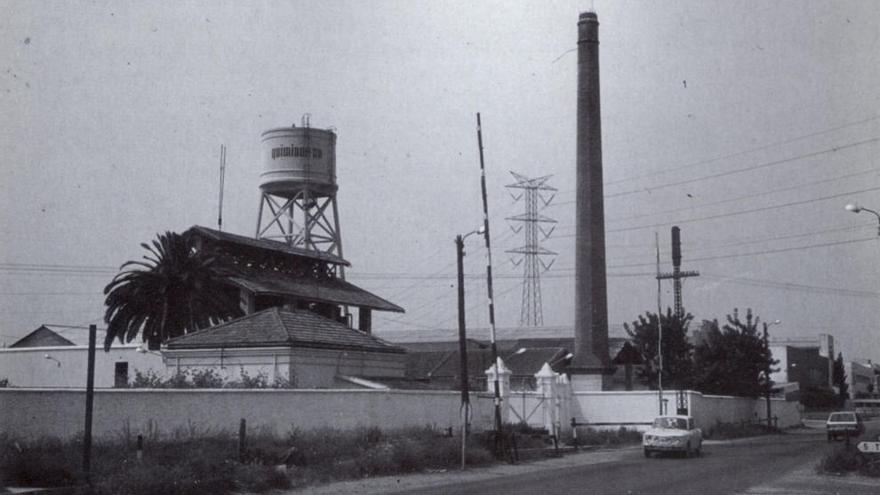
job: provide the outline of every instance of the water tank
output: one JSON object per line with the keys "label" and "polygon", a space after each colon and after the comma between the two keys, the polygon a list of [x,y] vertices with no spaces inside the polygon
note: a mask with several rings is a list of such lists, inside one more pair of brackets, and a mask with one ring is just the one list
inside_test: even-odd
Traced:
{"label": "water tank", "polygon": [[334,195],[337,189],[335,152],[336,136],[333,131],[304,127],[274,128],[261,134],[263,170],[260,175],[260,189],[267,193],[284,197],[292,197],[304,190],[308,190],[312,197]]}

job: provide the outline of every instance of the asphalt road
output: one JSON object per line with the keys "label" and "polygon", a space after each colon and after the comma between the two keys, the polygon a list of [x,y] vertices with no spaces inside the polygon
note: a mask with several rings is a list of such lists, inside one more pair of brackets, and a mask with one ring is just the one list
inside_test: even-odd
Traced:
{"label": "asphalt road", "polygon": [[765,486],[795,470],[812,471],[812,467],[828,450],[837,446],[827,443],[822,431],[814,433],[774,436],[729,443],[712,443],[704,444],[702,457],[689,459],[670,456],[644,458],[641,450],[629,450],[614,460],[596,464],[561,468],[408,491],[419,494],[495,494],[499,495],[557,493],[597,494],[648,494],[653,495],[676,494],[732,494],[748,492],[752,487]]}

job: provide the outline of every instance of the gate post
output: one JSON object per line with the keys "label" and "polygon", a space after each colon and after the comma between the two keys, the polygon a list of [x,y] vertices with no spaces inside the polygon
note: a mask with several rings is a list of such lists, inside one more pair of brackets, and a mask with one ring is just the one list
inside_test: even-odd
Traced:
{"label": "gate post", "polygon": [[545,362],[542,368],[534,375],[536,379],[538,390],[541,394],[542,408],[542,422],[545,429],[551,434],[558,438],[558,433],[556,429],[557,420],[555,403],[556,401],[556,385],[557,375],[551,368],[548,363]]}
{"label": "gate post", "polygon": [[507,368],[502,359],[498,356],[497,365],[492,366],[484,372],[487,377],[487,391],[494,394],[494,384],[496,376],[496,368],[499,370],[497,374],[499,385],[499,394],[501,401],[501,416],[502,422],[508,422],[508,397],[510,394],[510,380],[512,372]]}

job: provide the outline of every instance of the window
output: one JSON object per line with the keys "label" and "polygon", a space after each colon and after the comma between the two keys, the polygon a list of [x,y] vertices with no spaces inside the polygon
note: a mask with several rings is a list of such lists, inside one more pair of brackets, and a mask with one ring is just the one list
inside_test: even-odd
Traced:
{"label": "window", "polygon": [[128,362],[115,362],[114,385],[115,388],[124,388],[128,386]]}

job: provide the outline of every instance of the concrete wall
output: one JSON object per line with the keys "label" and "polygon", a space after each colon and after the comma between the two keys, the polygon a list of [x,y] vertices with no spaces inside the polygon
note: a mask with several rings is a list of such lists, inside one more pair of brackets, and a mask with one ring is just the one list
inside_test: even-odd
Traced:
{"label": "concrete wall", "polygon": [[[111,438],[126,434],[151,434],[151,425],[166,434],[176,431],[237,431],[240,418],[246,418],[249,427],[265,427],[279,434],[285,434],[293,427],[304,429],[327,427],[344,429],[359,426],[376,426],[386,429],[430,425],[440,428],[459,427],[459,392],[356,390],[243,390],[239,389],[190,390],[104,389],[95,392],[93,432],[96,439]],[[0,389],[0,433],[8,433],[16,437],[33,438],[43,436],[69,438],[84,430],[84,391],[69,389]],[[471,401],[473,408],[472,424],[475,429],[490,427],[492,423],[492,400],[479,399],[475,393]]]}
{"label": "concrete wall", "polygon": [[[571,413],[579,422],[600,423],[650,423],[659,412],[658,395],[657,391],[646,391],[612,392],[573,392]],[[704,395],[698,392],[686,391],[691,414],[695,419],[698,427],[706,429],[718,422],[730,423],[766,418],[766,402],[762,399]],[[778,425],[783,428],[800,424],[800,416],[796,403],[777,399],[771,399],[772,416],[779,416]],[[667,400],[667,413],[673,414],[675,410],[675,391],[666,391],[664,396]],[[645,427],[633,426],[640,429]]]}
{"label": "concrete wall", "polygon": [[[84,387],[86,380],[87,358],[87,346],[57,346],[49,347],[15,348],[0,349],[0,379],[5,378],[15,387]],[[164,373],[165,367],[161,356],[151,353],[139,353],[134,345],[114,346],[106,354],[100,347],[96,352],[95,375],[95,386],[99,388],[110,388],[114,386],[115,366],[117,362],[127,362],[129,381],[135,376],[135,370],[145,371],[153,370],[160,374]],[[46,359],[47,354],[52,359]]]}

